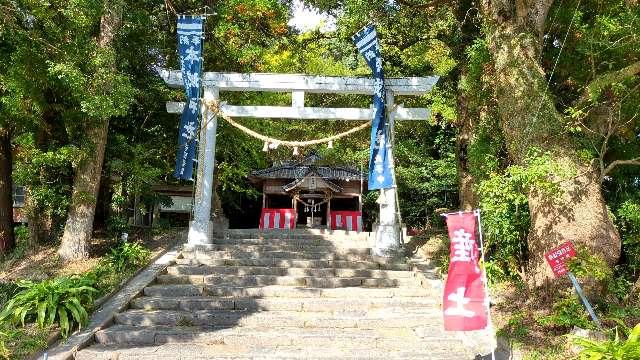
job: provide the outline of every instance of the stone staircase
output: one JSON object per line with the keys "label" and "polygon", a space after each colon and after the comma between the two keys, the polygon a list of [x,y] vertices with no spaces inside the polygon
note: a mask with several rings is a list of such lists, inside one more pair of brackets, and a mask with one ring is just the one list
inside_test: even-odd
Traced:
{"label": "stone staircase", "polygon": [[430,284],[437,276],[428,268],[418,272],[411,262],[382,262],[372,259],[366,237],[362,235],[333,235],[286,233],[263,234],[239,232],[215,241],[213,246],[188,250],[184,249],[172,265],[131,302],[128,309],[116,315],[113,325],[96,333],[94,344],[76,353],[76,359],[276,359],[474,359],[474,354],[455,336],[442,330],[441,292]]}

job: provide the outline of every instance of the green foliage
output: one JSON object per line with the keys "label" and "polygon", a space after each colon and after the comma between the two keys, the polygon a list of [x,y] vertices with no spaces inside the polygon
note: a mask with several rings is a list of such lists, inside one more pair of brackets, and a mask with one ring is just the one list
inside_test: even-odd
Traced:
{"label": "green foliage", "polygon": [[[9,354],[9,359],[27,359],[35,353],[46,348],[48,339],[49,339],[52,333],[52,327],[41,328],[32,324],[31,324],[24,328],[20,327],[15,327],[8,324],[0,324],[0,332],[4,333],[3,339]],[[3,359],[1,355],[0,359]]]}
{"label": "green foliage", "polygon": [[[512,278],[517,275],[527,258],[526,238],[530,224],[530,218],[528,206],[528,193],[533,189],[551,194],[557,194],[559,190],[557,183],[553,181],[554,178],[567,176],[567,170],[561,169],[551,158],[548,154],[540,155],[534,151],[524,165],[511,165],[501,174],[492,174],[485,180],[480,182],[475,189],[480,198],[480,206],[483,216],[483,229],[485,233],[485,246],[491,266],[501,268],[502,272],[492,271],[489,275],[493,274],[501,278]],[[501,280],[491,278],[492,282]]]}
{"label": "green foliage", "polygon": [[0,358],[3,359],[9,360],[11,354],[5,344],[6,337],[6,333],[0,332]]}
{"label": "green foliage", "polygon": [[20,259],[24,257],[26,253],[29,249],[29,231],[27,226],[23,225],[18,226],[14,227],[15,245],[14,249],[8,254],[4,256],[5,258]]}
{"label": "green foliage", "polygon": [[551,314],[540,318],[536,320],[539,325],[546,326],[560,327],[564,329],[570,329],[576,326],[582,328],[591,329],[595,327],[589,319],[583,305],[577,296],[573,294],[571,290],[567,290],[565,294],[557,301],[553,304],[553,310]]}
{"label": "green foliage", "polygon": [[13,282],[3,282],[1,283],[0,284],[0,308],[4,308],[5,304],[14,296],[19,288],[17,284]]}
{"label": "green foliage", "polygon": [[151,254],[149,250],[145,248],[143,244],[138,242],[124,242],[116,247],[112,248],[106,256],[105,261],[113,266],[116,272],[122,272],[126,270],[136,269],[146,264],[149,259]]}
{"label": "green foliage", "polygon": [[527,337],[529,333],[529,329],[527,327],[525,323],[526,314],[522,311],[514,312],[509,318],[505,326],[498,331],[498,336],[504,336],[521,341]]}
{"label": "green foliage", "polygon": [[625,340],[621,335],[619,330],[615,327],[613,338],[602,342],[576,336],[573,340],[574,344],[582,347],[579,354],[580,360],[636,360],[640,359],[640,324],[637,324],[629,333]]}
{"label": "green foliage", "polygon": [[94,295],[97,291],[89,279],[78,276],[60,277],[39,282],[27,281],[23,280],[18,282],[18,286],[22,289],[8,303],[0,315],[0,321],[8,321],[14,324],[20,323],[23,327],[26,322],[35,321],[39,327],[49,326],[57,322],[61,330],[63,336],[67,336],[76,324],[80,327],[86,324],[88,320],[87,308],[93,305]]}
{"label": "green foliage", "polygon": [[590,253],[590,252],[586,247],[576,244],[576,256],[567,262],[569,269],[573,272],[576,277],[591,277],[597,280],[602,281],[610,279],[613,274],[607,263],[599,256]]}
{"label": "green foliage", "polygon": [[626,270],[630,278],[637,278],[640,273],[640,200],[632,199],[628,199],[621,204],[616,213],[616,218],[622,238],[623,248],[623,252],[626,262]]}
{"label": "green foliage", "polygon": [[[400,202],[400,207],[404,222],[411,227],[422,228],[430,226],[436,221],[434,213],[435,209],[445,207],[454,208],[457,201],[456,175],[455,159],[453,152],[454,145],[453,134],[453,129],[448,127],[430,126],[425,124],[417,125],[398,125],[398,136],[403,138],[402,142],[397,143],[395,150],[396,160],[396,172]],[[434,138],[433,144],[424,142],[423,138]]]}
{"label": "green foliage", "polygon": [[27,242],[29,237],[29,231],[27,226],[25,225],[20,225],[14,228],[14,233],[16,240],[16,242]]}

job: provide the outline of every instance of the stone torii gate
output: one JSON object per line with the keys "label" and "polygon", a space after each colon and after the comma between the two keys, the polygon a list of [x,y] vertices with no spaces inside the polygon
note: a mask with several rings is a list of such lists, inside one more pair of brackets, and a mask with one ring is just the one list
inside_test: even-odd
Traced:
{"label": "stone torii gate", "polygon": [[[306,93],[362,94],[373,95],[375,81],[371,78],[314,76],[294,74],[254,73],[229,73],[205,72],[202,78],[202,86],[204,91],[203,101],[218,99],[221,91],[289,92],[292,94],[292,106],[244,106],[221,104],[220,111],[231,117],[239,117],[316,120],[320,119],[341,120],[372,120],[374,113],[374,108],[335,108],[305,107],[304,100]],[[192,246],[213,244],[212,224],[210,219],[217,125],[216,115],[203,107],[200,135],[193,222],[190,222],[187,245]],[[387,117],[390,137],[389,146],[392,170],[393,172],[393,140],[395,120],[427,120],[430,116],[430,108],[407,108],[395,104],[395,97],[407,95],[418,96],[429,93],[440,77],[429,77],[385,78]],[[396,187],[381,190],[379,220],[375,236],[374,255],[385,257],[395,256],[400,248],[401,230],[397,214]],[[179,88],[183,87],[182,75],[179,70],[161,70],[160,75],[169,86]],[[168,112],[177,114],[182,113],[185,103],[167,102],[166,107]]]}

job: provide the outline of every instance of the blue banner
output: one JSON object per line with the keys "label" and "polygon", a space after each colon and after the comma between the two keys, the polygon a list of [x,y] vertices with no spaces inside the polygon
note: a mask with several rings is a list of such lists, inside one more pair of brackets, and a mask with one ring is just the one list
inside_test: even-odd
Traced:
{"label": "blue banner", "polygon": [[382,66],[382,59],[375,26],[369,25],[353,36],[352,39],[359,51],[363,56],[373,72],[374,82],[374,90],[373,101],[375,113],[372,121],[368,185],[369,190],[383,189],[393,187],[394,183],[390,161],[389,142],[387,131],[385,103],[385,97],[384,78]]}
{"label": "blue banner", "polygon": [[193,165],[196,154],[197,136],[199,125],[201,76],[202,64],[203,16],[191,16],[179,15],[177,25],[178,47],[181,65],[182,77],[187,99],[181,118],[179,130],[179,144],[174,175],[177,179],[193,180]]}

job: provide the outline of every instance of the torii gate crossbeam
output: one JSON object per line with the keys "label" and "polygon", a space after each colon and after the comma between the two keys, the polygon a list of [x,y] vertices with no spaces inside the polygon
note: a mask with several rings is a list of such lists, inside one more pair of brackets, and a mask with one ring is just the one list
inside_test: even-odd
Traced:
{"label": "torii gate crossbeam", "polygon": [[[373,94],[374,82],[373,78],[315,76],[294,74],[252,73],[245,74],[231,73],[205,72],[202,78],[202,85],[204,89],[204,99],[218,99],[220,91],[290,92],[292,96],[292,106],[241,106],[222,104],[221,111],[232,117],[244,117],[286,119],[372,120],[374,110],[371,108],[321,108],[304,106],[305,93]],[[198,168],[194,206],[194,217],[189,228],[188,245],[192,246],[213,244],[212,224],[210,220],[217,123],[215,115],[203,109],[203,126],[200,130],[200,139],[198,159],[199,164]],[[410,77],[385,79],[387,98],[388,123],[391,139],[388,146],[393,147],[393,132],[395,120],[427,120],[430,116],[430,110],[426,108],[405,108],[401,105],[395,106],[395,96],[402,95],[418,96],[429,93],[440,77],[430,77]],[[381,190],[380,205],[380,219],[376,232],[374,255],[387,257],[396,255],[400,247],[400,226],[397,215],[396,188]],[[183,87],[182,75],[179,70],[160,70],[160,75],[170,87]],[[181,113],[185,103],[167,102],[168,113]],[[390,157],[394,159],[392,147]]]}

